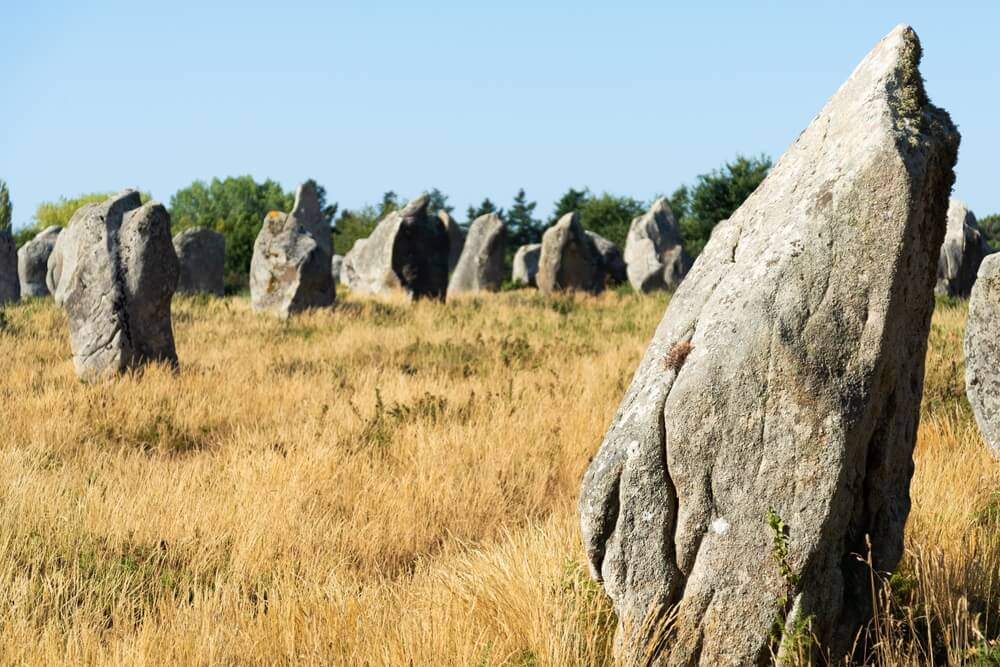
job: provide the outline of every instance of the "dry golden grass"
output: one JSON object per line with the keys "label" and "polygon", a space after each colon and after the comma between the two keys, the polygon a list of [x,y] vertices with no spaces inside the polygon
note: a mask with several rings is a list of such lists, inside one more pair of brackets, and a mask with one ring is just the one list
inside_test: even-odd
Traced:
{"label": "dry golden grass", "polygon": [[[75,381],[63,316],[47,299],[7,308],[0,320],[0,388],[4,421],[0,435],[0,662],[7,664],[122,664],[609,665],[614,618],[607,602],[585,574],[574,509],[580,478],[664,309],[665,299],[615,295],[554,299],[518,292],[445,304],[343,300],[335,310],[311,313],[284,323],[251,314],[246,299],[176,299],[174,320],[182,369],[178,376],[163,367],[91,387]],[[889,635],[870,656],[883,664],[920,664],[931,651],[935,660],[957,664],[983,643],[971,628],[995,637],[997,601],[992,589],[1000,566],[1000,469],[986,453],[962,394],[960,345],[964,308],[941,307],[932,334],[924,417],[919,436],[907,554],[878,627]],[[934,647],[920,635],[929,614]]]}

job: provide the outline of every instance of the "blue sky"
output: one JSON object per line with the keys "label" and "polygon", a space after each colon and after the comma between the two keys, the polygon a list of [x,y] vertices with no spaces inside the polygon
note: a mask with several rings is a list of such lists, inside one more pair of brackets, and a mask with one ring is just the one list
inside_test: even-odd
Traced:
{"label": "blue sky", "polygon": [[980,215],[1000,211],[1000,131],[1000,38],[1000,3],[887,2],[783,3],[502,2],[489,6],[455,2],[192,2],[5,2],[0,58],[5,90],[0,100],[0,177],[9,182],[18,226],[28,223],[38,202],[84,192],[139,187],[163,201],[192,180],[243,174],[276,179],[289,188],[311,176],[327,187],[331,199],[349,207],[377,201],[388,188],[407,196],[437,186],[459,211],[487,196],[505,207],[520,186],[547,217],[554,200],[570,186],[651,199],[742,153],[779,156],[879,39],[901,21],[915,26],[924,46],[923,72],[932,101],[950,111],[963,134],[955,193]]}

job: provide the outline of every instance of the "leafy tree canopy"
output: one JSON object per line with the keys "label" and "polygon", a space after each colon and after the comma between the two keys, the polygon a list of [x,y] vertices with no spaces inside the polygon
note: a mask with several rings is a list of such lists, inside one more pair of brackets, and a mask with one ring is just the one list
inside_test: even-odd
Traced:
{"label": "leafy tree canopy", "polygon": [[986,239],[989,245],[993,251],[1000,251],[1000,214],[992,214],[978,220],[978,224]]}
{"label": "leafy tree canopy", "polygon": [[695,185],[690,188],[683,186],[677,189],[669,198],[675,217],[679,220],[686,249],[693,256],[697,256],[707,242],[715,225],[731,216],[764,179],[772,166],[771,159],[764,155],[750,158],[738,155],[733,162],[728,162],[720,169],[698,176]]}
{"label": "leafy tree canopy", "polygon": [[0,231],[9,231],[12,226],[12,215],[13,209],[9,194],[9,189],[6,182],[0,178]]}

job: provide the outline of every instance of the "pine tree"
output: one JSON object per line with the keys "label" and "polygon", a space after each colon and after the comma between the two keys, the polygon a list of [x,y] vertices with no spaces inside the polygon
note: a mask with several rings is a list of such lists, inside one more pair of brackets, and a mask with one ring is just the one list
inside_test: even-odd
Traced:
{"label": "pine tree", "polygon": [[483,201],[478,207],[469,206],[467,210],[467,219],[469,224],[478,218],[486,214],[495,213],[503,220],[505,219],[505,213],[503,209],[498,209],[494,203],[487,197]]}
{"label": "pine tree", "polygon": [[507,213],[506,218],[508,230],[508,245],[515,249],[523,245],[540,242],[544,229],[543,221],[533,218],[537,203],[533,201],[528,203],[525,192],[522,187],[513,200],[513,204]]}
{"label": "pine tree", "polygon": [[578,190],[571,188],[557,202],[555,211],[548,225],[554,224],[565,214],[581,210],[590,197],[588,189]]}
{"label": "pine tree", "polygon": [[5,181],[0,180],[0,231],[10,230],[12,218],[12,206],[9,195],[9,190]]}

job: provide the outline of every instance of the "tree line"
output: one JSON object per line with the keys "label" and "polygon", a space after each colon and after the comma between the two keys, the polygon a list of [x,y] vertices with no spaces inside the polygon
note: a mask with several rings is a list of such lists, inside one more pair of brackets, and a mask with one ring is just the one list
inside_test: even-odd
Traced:
{"label": "tree line", "polygon": [[[174,234],[192,227],[205,227],[225,233],[227,242],[226,273],[227,289],[238,289],[246,285],[253,246],[265,215],[271,210],[290,211],[295,195],[270,178],[258,183],[250,175],[195,182],[171,195],[168,205]],[[487,213],[496,213],[506,224],[508,232],[508,262],[520,245],[539,242],[545,229],[567,213],[577,211],[584,228],[603,236],[623,249],[631,220],[645,213],[659,194],[648,200],[605,192],[595,193],[586,188],[569,188],[557,201],[551,214],[546,219],[539,215],[536,201],[530,200],[524,189],[519,189],[504,208],[489,197],[466,209],[462,226]],[[738,156],[715,170],[698,176],[692,184],[679,186],[667,197],[678,221],[685,246],[693,257],[700,253],[716,224],[730,216],[763,180],[773,163],[764,155],[753,157]],[[379,202],[352,209],[341,209],[336,202],[328,202],[326,189],[316,183],[322,209],[333,233],[335,254],[346,254],[358,239],[367,237],[381,219],[405,205],[406,200],[394,191],[386,191]],[[103,200],[108,193],[93,193],[39,204],[31,225],[15,234],[19,246],[49,225],[66,225],[75,210],[86,203]],[[452,216],[455,211],[446,194],[435,188],[428,190],[431,212],[445,211]],[[0,180],[0,228],[10,226],[11,208],[5,184]],[[989,216],[982,221],[993,242],[1000,239],[1000,216]]]}

